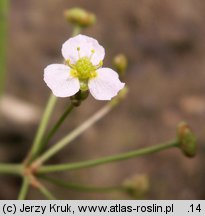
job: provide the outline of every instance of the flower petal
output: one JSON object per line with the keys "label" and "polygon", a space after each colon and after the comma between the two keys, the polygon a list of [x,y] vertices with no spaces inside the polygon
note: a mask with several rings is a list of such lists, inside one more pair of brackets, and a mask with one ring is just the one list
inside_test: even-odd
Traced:
{"label": "flower petal", "polygon": [[116,96],[119,91],[124,87],[125,83],[122,83],[119,79],[119,77],[117,73],[111,69],[109,68],[102,68],[95,71],[97,72],[97,76],[94,78],[90,79],[88,84],[89,88],[90,91],[94,98],[95,98],[98,100],[109,100],[113,97]]}
{"label": "flower petal", "polygon": [[61,64],[50,64],[52,65],[48,65],[44,70],[44,80],[49,88],[50,88],[55,96],[60,97],[68,97],[73,95],[78,92],[80,88],[80,84],[78,79],[71,76],[70,73],[70,69],[68,66]]}
{"label": "flower petal", "polygon": [[[79,59],[79,52],[81,58],[84,57],[90,57],[92,54],[91,61],[92,62],[94,66],[95,65],[99,64],[104,58],[105,54],[105,52],[104,48],[100,45],[99,45],[98,41],[90,37],[83,35],[80,34],[76,36],[72,38],[71,38],[64,43],[62,47],[62,54],[65,59],[66,60],[70,60],[72,64],[75,64]],[[93,56],[92,53],[92,51],[93,49],[94,51]],[[79,51],[76,49],[80,48],[80,50]]]}

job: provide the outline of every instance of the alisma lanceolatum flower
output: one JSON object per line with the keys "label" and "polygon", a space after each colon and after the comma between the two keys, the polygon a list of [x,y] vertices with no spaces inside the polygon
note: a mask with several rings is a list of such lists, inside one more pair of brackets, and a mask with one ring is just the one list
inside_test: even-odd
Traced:
{"label": "alisma lanceolatum flower", "polygon": [[67,97],[71,96],[75,94],[80,90],[85,91],[89,90],[93,97],[98,100],[109,100],[113,97],[117,95],[119,91],[123,88],[125,84],[120,81],[117,73],[113,70],[109,68],[104,68],[102,67],[105,54],[104,48],[100,45],[99,45],[98,41],[90,37],[82,35],[78,35],[72,38],[71,38],[64,43],[62,47],[62,54],[65,60],[65,64],[52,64],[47,66],[44,70],[44,80],[55,96],[60,97]]}

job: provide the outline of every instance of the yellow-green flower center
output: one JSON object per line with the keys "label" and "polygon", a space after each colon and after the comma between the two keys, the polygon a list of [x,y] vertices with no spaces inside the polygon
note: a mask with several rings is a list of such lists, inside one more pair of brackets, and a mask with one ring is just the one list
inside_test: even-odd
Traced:
{"label": "yellow-green flower center", "polygon": [[88,80],[88,79],[96,77],[97,73],[96,72],[96,68],[97,70],[96,66],[94,66],[88,57],[85,57],[81,58],[77,61],[75,65],[72,65],[71,75],[78,78],[80,80]]}
{"label": "yellow-green flower center", "polygon": [[102,62],[98,63],[100,64],[96,66],[92,64],[91,59],[92,58],[85,57],[81,57],[83,58],[79,58],[79,60],[75,63],[77,64],[70,64],[70,60],[66,61],[67,65],[71,67],[71,72],[70,70],[71,76],[72,76],[79,79],[80,83],[80,89],[83,91],[88,90],[88,80],[97,76],[97,74],[96,70],[102,66]]}
{"label": "yellow-green flower center", "polygon": [[82,57],[84,58],[80,58],[77,62],[75,66],[76,72],[77,70],[78,78],[81,79],[87,79],[92,78],[96,76],[96,68],[92,63],[88,57]]}

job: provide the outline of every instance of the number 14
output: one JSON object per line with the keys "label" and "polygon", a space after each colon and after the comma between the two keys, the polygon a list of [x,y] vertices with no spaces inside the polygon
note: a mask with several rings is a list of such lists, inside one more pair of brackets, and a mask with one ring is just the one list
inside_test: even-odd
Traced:
{"label": "number 14", "polygon": [[193,204],[190,205],[191,211],[191,212],[195,212],[196,211],[201,212],[201,208],[199,203],[197,206],[193,206],[195,205]]}

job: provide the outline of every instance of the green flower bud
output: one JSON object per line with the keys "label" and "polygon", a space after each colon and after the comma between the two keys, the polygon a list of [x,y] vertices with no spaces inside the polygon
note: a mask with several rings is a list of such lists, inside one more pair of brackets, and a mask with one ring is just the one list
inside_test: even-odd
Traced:
{"label": "green flower bud", "polygon": [[77,25],[81,27],[88,27],[94,25],[96,22],[96,18],[94,14],[83,9],[79,8],[71,8],[73,9],[66,10],[65,13],[65,17],[67,20],[69,22],[75,25]]}
{"label": "green flower bud", "polygon": [[123,54],[119,54],[115,56],[113,60],[113,64],[115,68],[120,76],[120,77],[124,76],[127,68],[128,63],[127,60],[126,56]]}
{"label": "green flower bud", "polygon": [[128,193],[129,195],[133,196],[133,197],[138,199],[142,199],[149,190],[150,186],[149,177],[147,175],[143,174],[139,175],[135,175],[132,177],[124,181],[122,186],[123,186]]}
{"label": "green flower bud", "polygon": [[184,154],[189,157],[194,157],[196,153],[197,149],[196,138],[195,134],[194,134],[187,123],[183,122],[178,125],[177,132],[179,142],[179,146]]}

